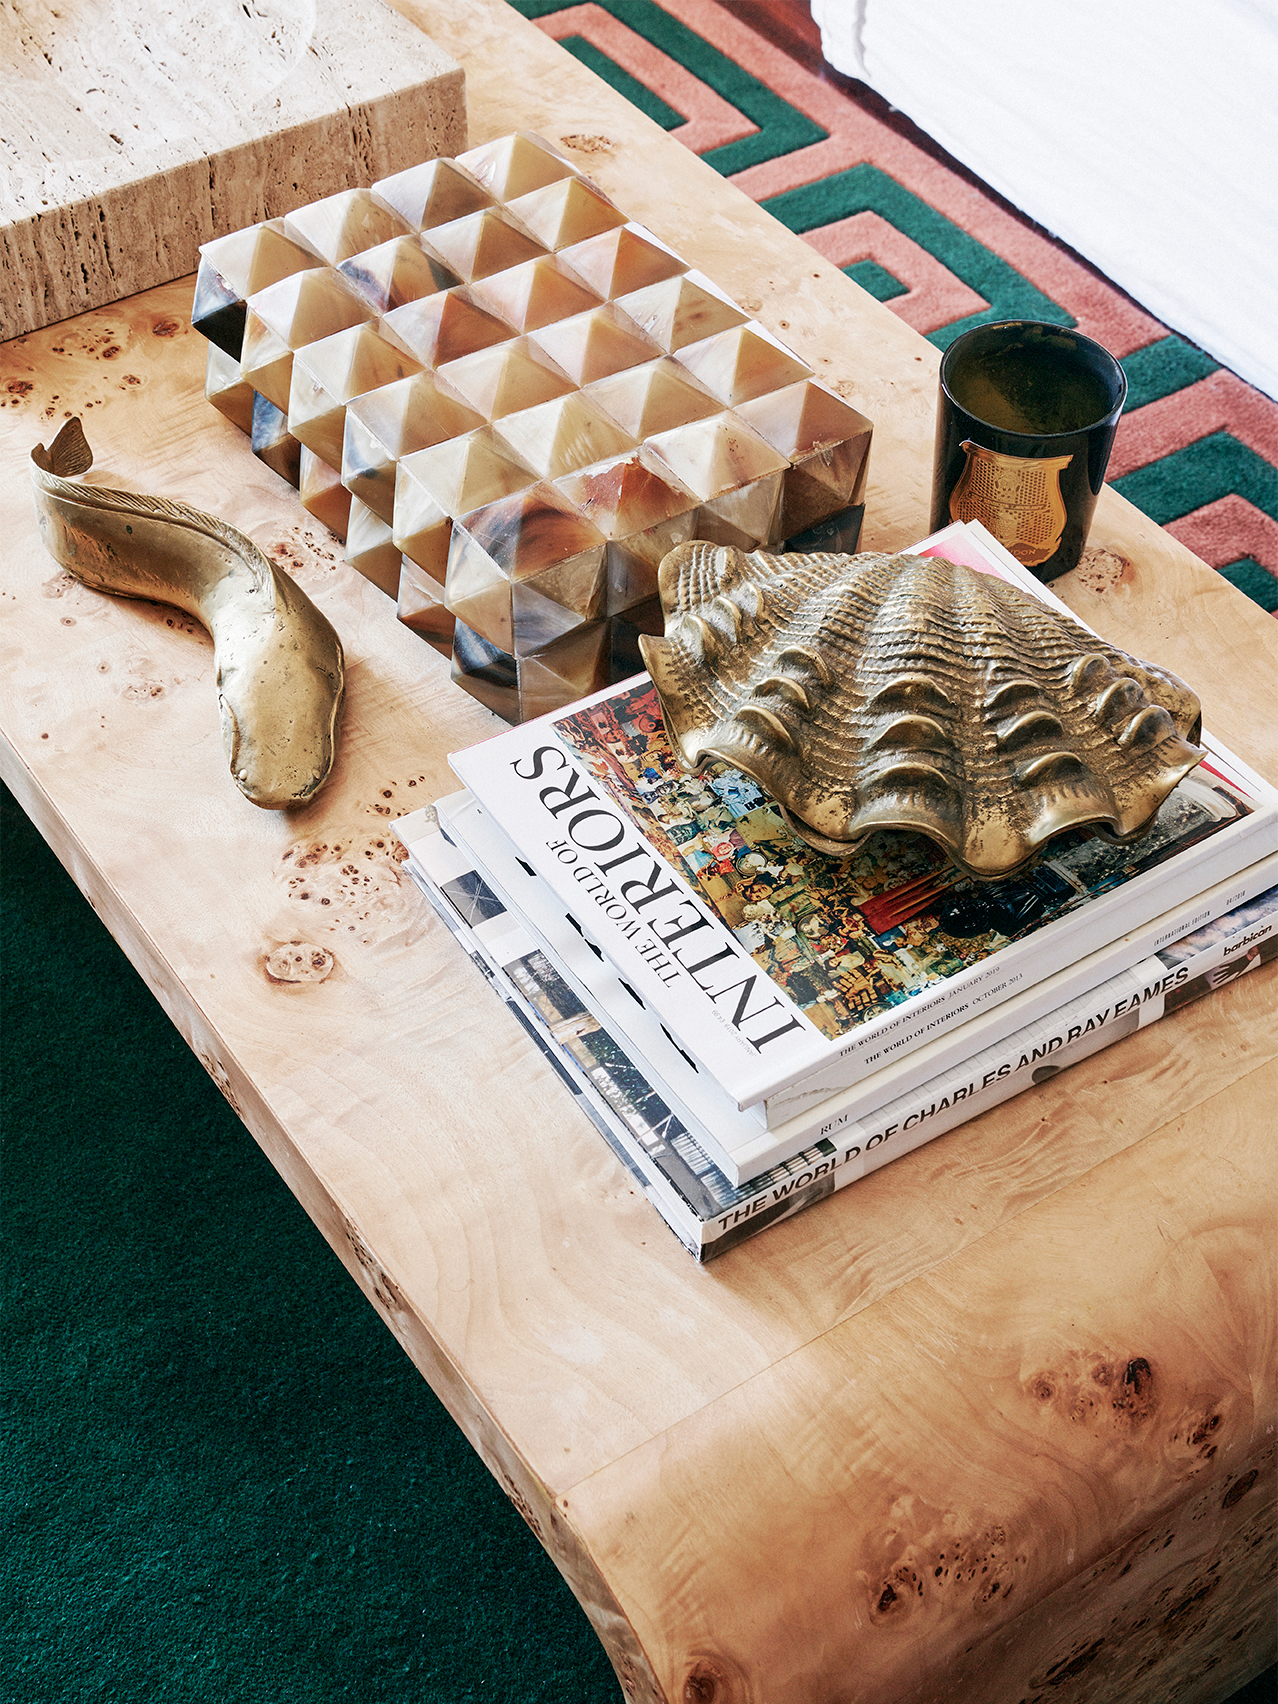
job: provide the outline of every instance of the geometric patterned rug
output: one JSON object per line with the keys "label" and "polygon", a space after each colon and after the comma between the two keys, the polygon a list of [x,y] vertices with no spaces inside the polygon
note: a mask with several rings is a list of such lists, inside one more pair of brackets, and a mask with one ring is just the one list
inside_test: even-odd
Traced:
{"label": "geometric patterned rug", "polygon": [[1278,405],[1155,319],[1072,251],[1010,206],[870,90],[826,67],[805,0],[602,0],[565,5],[562,0],[512,0],[512,5],[941,349],[968,326],[1012,316],[1076,326],[1121,359],[1130,389],[1107,475],[1115,488],[1269,612],[1278,612]]}

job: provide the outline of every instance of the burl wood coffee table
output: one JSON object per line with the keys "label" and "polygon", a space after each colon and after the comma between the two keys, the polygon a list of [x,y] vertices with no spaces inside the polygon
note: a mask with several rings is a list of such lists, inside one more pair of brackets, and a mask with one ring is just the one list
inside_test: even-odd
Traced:
{"label": "burl wood coffee table", "polygon": [[[365,1293],[539,1535],[587,1610],[631,1700],[741,1704],[1220,1700],[1274,1657],[1276,978],[1259,972],[893,1165],[702,1270],[685,1256],[398,869],[387,821],[452,786],[445,754],[497,730],[285,489],[201,398],[205,342],[188,330],[190,280],[36,333],[0,350],[0,598],[4,611],[4,775]],[[406,1],[403,10],[467,67],[472,143],[525,125],[574,150],[615,198],[758,314],[875,423],[865,544],[896,549],[925,534],[937,352],[496,0]],[[103,477],[219,511],[292,569],[341,630],[351,662],[345,732],[333,782],[311,808],[287,815],[256,812],[230,784],[220,750],[208,640],[174,612],[90,594],[40,550],[25,468],[30,448],[72,410],[83,413]],[[1277,781],[1278,628],[1156,527],[1106,492],[1092,542],[1104,555],[1060,584],[1075,610],[1120,645],[1167,663],[1196,686],[1213,730]],[[327,948],[337,967],[318,983],[272,981],[266,957],[290,940]]]}

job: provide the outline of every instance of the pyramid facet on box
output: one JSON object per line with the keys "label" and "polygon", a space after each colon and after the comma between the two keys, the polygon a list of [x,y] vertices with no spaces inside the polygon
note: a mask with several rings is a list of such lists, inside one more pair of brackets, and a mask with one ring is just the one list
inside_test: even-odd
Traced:
{"label": "pyramid facet on box", "polygon": [[812,370],[755,322],[731,328],[681,348],[676,358],[709,392],[730,408],[788,385],[813,377]]}
{"label": "pyramid facet on box", "polygon": [[354,397],[408,377],[420,370],[418,363],[379,336],[372,326],[360,324],[305,346],[295,353],[290,383],[289,431],[332,467],[341,470],[346,404]]}
{"label": "pyramid facet on box", "polygon": [[397,602],[397,620],[421,637],[444,657],[451,657],[456,619],[444,604],[444,587],[406,557],[402,557]]}
{"label": "pyramid facet on box", "polygon": [[205,396],[207,401],[243,432],[251,436],[253,411],[256,394],[251,386],[243,380],[240,361],[231,357],[218,343],[210,340],[206,360]]}
{"label": "pyramid facet on box", "polygon": [[241,362],[243,379],[285,413],[288,409],[293,353],[297,349],[355,325],[372,322],[374,315],[335,270],[323,268],[298,272],[249,297]]}
{"label": "pyramid facet on box", "polygon": [[296,488],[300,486],[300,467],[301,443],[288,431],[287,414],[259,392],[254,397],[250,442],[253,454],[274,472]]}
{"label": "pyramid facet on box", "polygon": [[441,389],[433,373],[423,372],[354,397],[346,409],[341,478],[349,490],[388,523],[393,520],[396,466],[400,459],[418,450],[455,438],[484,426],[484,418]]}
{"label": "pyramid facet on box", "polygon": [[507,202],[568,176],[578,175],[577,169],[543,139],[531,132],[517,132],[474,148],[458,156],[457,163],[476,178],[495,199]]}
{"label": "pyramid facet on box", "polygon": [[574,389],[572,381],[525,336],[437,366],[440,379],[448,384],[462,400],[492,420],[568,393]]}
{"label": "pyramid facet on box", "polygon": [[458,618],[496,647],[519,656],[530,655],[585,623],[602,617],[606,596],[606,541],[603,534],[547,483],[542,482],[458,518],[454,524],[447,566],[446,603]]}
{"label": "pyramid facet on box", "polygon": [[644,227],[632,222],[589,238],[560,251],[560,258],[604,298],[613,299],[689,270],[689,265]]}
{"label": "pyramid facet on box", "polygon": [[607,685],[610,678],[611,648],[611,623],[604,621],[591,621],[549,643],[539,650],[517,658],[519,717],[523,721],[548,713]]}
{"label": "pyramid facet on box", "polygon": [[401,217],[411,229],[418,231],[449,222],[494,204],[494,196],[456,160],[437,158],[403,170],[375,182],[370,189],[373,199]]}
{"label": "pyramid facet on box", "polygon": [[647,442],[652,457],[701,500],[695,537],[748,549],[760,543],[779,542],[782,477],[789,463],[734,412],[727,410],[656,435]]}
{"label": "pyramid facet on box", "polygon": [[584,386],[582,391],[639,442],[697,419],[720,413],[723,406],[670,357],[663,356],[639,366],[627,369]]}
{"label": "pyramid facet on box", "polygon": [[596,187],[580,177],[567,177],[506,202],[509,212],[552,252],[562,249],[626,224],[625,215]]}
{"label": "pyramid facet on box", "polygon": [[542,138],[522,132],[486,143],[453,160],[434,160],[204,245],[193,323],[211,339],[205,394],[230,419],[250,432],[256,454],[302,489],[307,510],[346,535],[353,565],[396,599],[400,620],[453,660],[453,679],[510,720],[541,712],[640,668],[638,636],[663,630],[655,572],[667,551],[695,536],[750,548],[855,549],[864,497],[869,422],[815,380],[805,363],[649,230],[628,220],[593,181]]}
{"label": "pyramid facet on box", "polygon": [[236,360],[241,358],[247,297],[297,272],[322,266],[325,262],[285,236],[281,220],[271,220],[202,245],[192,310],[192,326]]}
{"label": "pyramid facet on box", "polygon": [[443,584],[447,568],[453,517],[470,512],[531,484],[534,477],[530,469],[494,438],[491,427],[486,426],[402,457],[397,467],[393,527],[396,544],[403,553]]}
{"label": "pyramid facet on box", "polygon": [[698,498],[657,466],[642,447],[638,449],[554,479],[554,488],[603,534],[607,542],[605,615],[615,617],[657,596],[657,569],[666,553],[692,538],[700,506]]}
{"label": "pyramid facet on box", "polygon": [[376,199],[368,189],[350,189],[338,192],[287,214],[283,222],[285,235],[334,267],[350,257],[410,232],[409,223]]}
{"label": "pyramid facet on box", "polygon": [[548,356],[578,385],[583,385],[660,357],[661,351],[616,304],[606,303],[589,311],[578,313],[530,332],[530,342]]}
{"label": "pyramid facet on box", "polygon": [[375,313],[385,314],[406,303],[461,284],[459,276],[431,251],[428,243],[419,236],[405,235],[361,252],[340,263],[337,270]]}
{"label": "pyramid facet on box", "polygon": [[518,685],[518,665],[513,655],[500,649],[455,618],[451,678],[481,703],[509,722],[516,722],[526,719],[521,715]]}
{"label": "pyramid facet on box", "polygon": [[578,390],[494,420],[494,435],[528,465],[539,477],[549,479],[634,447],[634,440]]}
{"label": "pyramid facet on box", "polygon": [[382,333],[428,367],[438,367],[484,348],[506,342],[514,335],[514,328],[479,300],[468,287],[457,287],[414,301],[388,312],[381,322]]}
{"label": "pyramid facet on box", "polygon": [[539,256],[479,281],[473,287],[474,298],[521,332],[531,332],[600,305],[600,298],[551,254]]}
{"label": "pyramid facet on box", "polygon": [[352,497],[346,539],[346,559],[362,576],[393,600],[398,596],[401,555],[393,541],[391,527],[359,500]]}
{"label": "pyramid facet on box", "polygon": [[864,416],[816,381],[803,381],[740,404],[736,412],[791,464],[783,477],[783,503],[780,527],[782,537],[790,539],[831,518],[834,511],[863,504],[872,424]]}
{"label": "pyramid facet on box", "polygon": [[347,536],[352,500],[350,492],[345,488],[338,473],[304,444],[300,456],[299,498],[304,508],[345,543]]}
{"label": "pyramid facet on box", "polygon": [[432,247],[465,283],[473,282],[546,253],[547,249],[500,207],[489,207],[431,229],[429,239]]}
{"label": "pyramid facet on box", "polygon": [[689,270],[616,298],[616,303],[664,353],[674,353],[688,345],[747,322],[748,316],[707,278],[698,272]]}

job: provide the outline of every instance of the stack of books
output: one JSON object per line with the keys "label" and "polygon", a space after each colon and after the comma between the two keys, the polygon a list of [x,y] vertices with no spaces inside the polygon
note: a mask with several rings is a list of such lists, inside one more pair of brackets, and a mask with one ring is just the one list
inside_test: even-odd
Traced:
{"label": "stack of books", "polygon": [[[1055,839],[1028,869],[996,882],[966,879],[923,837],[881,832],[848,858],[830,858],[794,838],[771,798],[741,772],[713,766],[688,776],[673,757],[651,680],[642,675],[453,756],[464,789],[396,823],[411,876],[546,1056],[683,1245],[704,1261],[1278,954],[1278,794],[1207,735],[1205,760],[1172,791],[1147,834],[1123,847],[1085,829]],[[950,528],[918,548],[999,575],[1064,608],[976,523]]]}

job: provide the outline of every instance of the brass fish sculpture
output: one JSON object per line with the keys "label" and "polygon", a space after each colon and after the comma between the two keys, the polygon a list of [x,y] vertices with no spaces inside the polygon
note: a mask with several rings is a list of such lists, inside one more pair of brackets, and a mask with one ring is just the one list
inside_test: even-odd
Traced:
{"label": "brass fish sculpture", "polygon": [[674,749],[687,769],[716,760],[743,771],[774,795],[796,834],[821,851],[846,856],[877,829],[907,830],[931,837],[967,875],[992,879],[1017,871],[1056,835],[1087,825],[1122,843],[1146,832],[1167,794],[1202,759],[1200,702],[1173,674],[1127,655],[1014,585],[941,559],[901,555],[770,555],[694,541],[668,554],[658,570],[666,637],[640,639]]}
{"label": "brass fish sculpture", "polygon": [[344,653],[335,629],[289,576],[274,566],[248,538],[217,518],[179,502],[80,483],[74,478],[92,466],[93,456],[78,418],[71,418],[48,447],[37,445],[31,454],[31,471],[43,543],[57,562],[90,588],[173,605],[197,619],[213,637],[222,738],[233,779],[252,804],[275,810],[306,802],[318,792],[331,772],[344,687]]}

